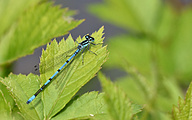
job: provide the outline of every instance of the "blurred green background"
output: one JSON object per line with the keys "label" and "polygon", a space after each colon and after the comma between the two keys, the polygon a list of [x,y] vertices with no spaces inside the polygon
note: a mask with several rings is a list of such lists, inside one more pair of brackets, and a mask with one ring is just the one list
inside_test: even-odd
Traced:
{"label": "blurred green background", "polygon": [[[127,93],[127,95],[133,102],[144,106],[143,110],[138,117],[140,119],[171,119],[171,114],[173,105],[177,105],[178,97],[183,97],[192,79],[192,54],[191,56],[192,48],[192,10],[190,1],[178,0],[144,0],[146,1],[138,0],[97,0],[93,1],[85,0],[54,0],[56,5],[60,4],[64,7],[69,7],[70,10],[76,10],[77,14],[73,17],[76,19],[87,19],[76,28],[70,32],[75,40],[80,35],[82,36],[88,33],[91,33],[104,25],[105,29],[105,42],[108,46],[109,54],[109,60],[104,65],[102,71]],[[22,73],[23,74],[27,74],[33,71],[33,66],[38,64],[42,46],[41,48],[36,49],[33,55],[29,55],[20,59],[15,62],[11,71],[16,74]],[[82,91],[93,90],[100,90],[99,82],[95,78],[86,85]],[[6,68],[10,63],[1,65]],[[61,39],[60,35],[53,37],[58,37],[57,40]],[[70,14],[74,15],[72,11]],[[49,39],[52,39],[50,35]]]}

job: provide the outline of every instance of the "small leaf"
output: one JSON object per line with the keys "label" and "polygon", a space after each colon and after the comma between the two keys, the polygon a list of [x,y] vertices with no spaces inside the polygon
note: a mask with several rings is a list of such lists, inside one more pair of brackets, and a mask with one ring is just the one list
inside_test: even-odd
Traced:
{"label": "small leaf", "polygon": [[187,91],[185,98],[185,99],[184,101],[181,97],[180,99],[179,97],[178,106],[179,107],[173,106],[173,110],[172,108],[173,112],[172,115],[174,120],[191,120],[192,118],[192,107],[191,109],[192,103],[192,82],[191,82]]}
{"label": "small leaf", "polygon": [[135,114],[141,111],[141,107],[138,107],[138,105],[132,104],[126,95],[121,89],[116,86],[106,78],[103,74],[99,73],[98,76],[100,81],[102,85],[103,91],[105,92],[105,96],[104,96],[106,103],[108,106],[108,113],[111,117],[111,119],[116,120],[129,120],[133,118]]}
{"label": "small leaf", "polygon": [[94,119],[96,115],[97,116],[99,115],[101,116],[105,116],[106,114],[106,106],[104,102],[103,95],[103,93],[99,94],[97,93],[99,92],[89,92],[91,93],[86,93],[78,98],[71,101],[68,104],[58,115],[53,118],[53,120],[60,120],[64,118],[67,119]]}

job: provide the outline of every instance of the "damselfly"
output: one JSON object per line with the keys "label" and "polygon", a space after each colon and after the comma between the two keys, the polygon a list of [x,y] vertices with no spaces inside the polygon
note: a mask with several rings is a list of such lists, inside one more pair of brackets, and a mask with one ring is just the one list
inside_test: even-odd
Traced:
{"label": "damselfly", "polygon": [[[82,54],[87,48],[88,50],[89,51],[94,54],[97,55],[97,54],[89,50],[90,44],[94,45],[98,45],[93,43],[94,42],[94,38],[88,35],[85,36],[86,40],[85,40],[80,43],[78,43],[78,45],[76,49],[77,49],[65,63],[53,74],[41,88],[30,98],[29,99],[27,102],[27,104],[28,104],[33,101],[40,92],[44,89],[45,89],[46,86],[50,83],[52,79],[54,79],[55,76],[67,65],[78,53],[82,51]],[[82,64],[83,62],[83,53],[82,55]]]}

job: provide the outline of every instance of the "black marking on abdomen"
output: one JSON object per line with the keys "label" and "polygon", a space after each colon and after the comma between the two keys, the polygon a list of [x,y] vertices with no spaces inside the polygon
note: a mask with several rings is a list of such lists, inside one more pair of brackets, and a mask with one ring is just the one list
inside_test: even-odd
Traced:
{"label": "black marking on abdomen", "polygon": [[76,55],[80,52],[75,52],[75,56]]}
{"label": "black marking on abdomen", "polygon": [[45,87],[45,86],[44,84],[41,88],[42,88],[42,91]]}
{"label": "black marking on abdomen", "polygon": [[[39,89],[34,95],[35,95],[35,97],[43,90]],[[43,86],[42,85],[42,87],[43,87]]]}

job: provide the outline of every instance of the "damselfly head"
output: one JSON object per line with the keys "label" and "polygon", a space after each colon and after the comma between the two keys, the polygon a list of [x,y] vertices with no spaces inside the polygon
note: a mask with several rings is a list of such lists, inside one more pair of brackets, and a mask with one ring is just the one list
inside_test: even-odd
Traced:
{"label": "damselfly head", "polygon": [[86,35],[85,38],[90,41],[93,42],[94,42],[94,38],[88,35]]}

